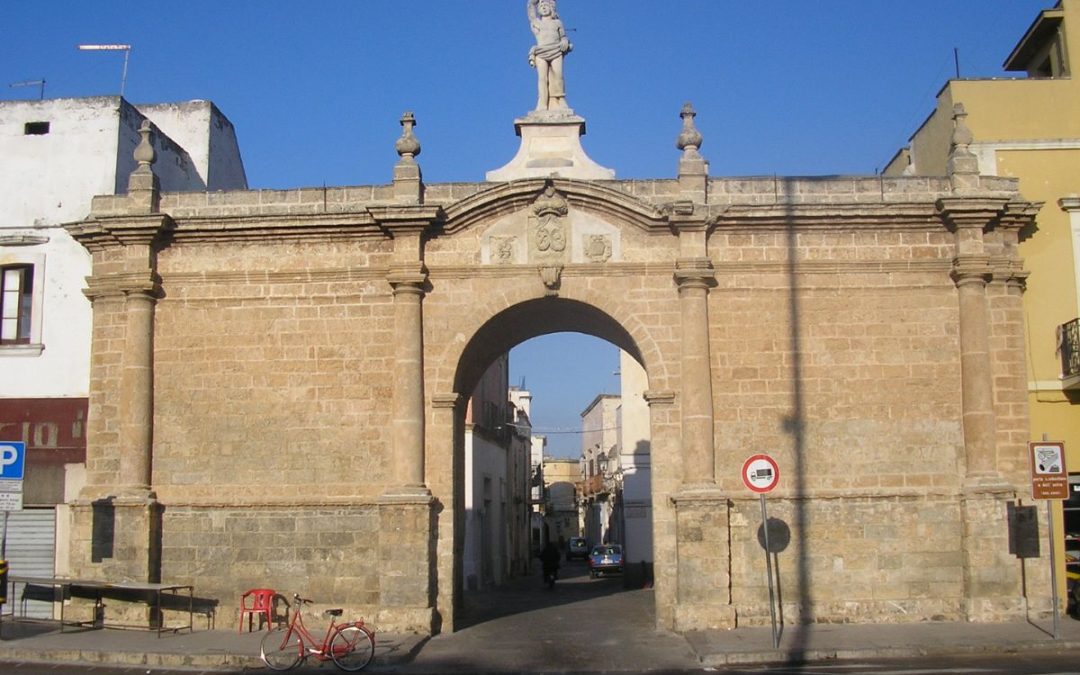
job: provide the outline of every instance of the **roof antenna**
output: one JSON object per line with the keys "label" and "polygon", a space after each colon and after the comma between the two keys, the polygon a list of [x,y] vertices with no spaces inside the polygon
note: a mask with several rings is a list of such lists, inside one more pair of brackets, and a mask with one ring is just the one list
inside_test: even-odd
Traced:
{"label": "roof antenna", "polygon": [[8,86],[12,88],[19,87],[40,86],[40,91],[39,100],[43,100],[45,88],[46,80],[44,78],[37,80],[30,80],[13,83]]}
{"label": "roof antenna", "polygon": [[958,48],[954,48],[954,63],[956,76],[957,80],[961,78],[960,72],[960,68]]}

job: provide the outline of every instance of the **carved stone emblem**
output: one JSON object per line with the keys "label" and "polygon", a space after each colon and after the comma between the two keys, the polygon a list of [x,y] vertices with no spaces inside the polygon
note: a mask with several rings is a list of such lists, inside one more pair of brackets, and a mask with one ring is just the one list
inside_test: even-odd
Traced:
{"label": "carved stone emblem", "polygon": [[610,235],[600,234],[590,234],[583,237],[583,248],[585,257],[592,262],[597,263],[603,263],[610,259],[612,254],[612,241]]}
{"label": "carved stone emblem", "polygon": [[543,192],[534,203],[532,210],[535,215],[530,220],[530,235],[533,258],[546,261],[560,261],[564,259],[567,246],[567,224],[568,204],[565,198],[556,191],[553,184],[548,182]]}
{"label": "carved stone emblem", "polygon": [[496,264],[511,264],[515,262],[515,254],[517,237],[513,236],[493,236],[491,239],[491,253],[492,261]]}

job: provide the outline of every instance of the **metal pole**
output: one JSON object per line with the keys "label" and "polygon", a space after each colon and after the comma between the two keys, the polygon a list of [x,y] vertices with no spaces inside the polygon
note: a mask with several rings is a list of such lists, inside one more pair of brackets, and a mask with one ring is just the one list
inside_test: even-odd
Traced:
{"label": "metal pole", "polygon": [[769,542],[768,521],[765,494],[760,494],[760,501],[762,516],[762,526],[764,538],[764,544],[767,567],[770,611],[771,616],[773,644],[774,648],[779,648],[779,638],[775,605],[775,597],[771,553]]}
{"label": "metal pole", "polygon": [[1051,576],[1053,613],[1053,636],[1056,641],[1061,639],[1059,603],[1055,538],[1055,529],[1052,504],[1053,500],[1046,500],[1047,514],[1047,519],[1049,531]]}
{"label": "metal pole", "polygon": [[122,80],[121,85],[120,96],[123,97],[125,89],[129,55],[130,55],[130,47],[124,50],[124,60],[122,74]]}
{"label": "metal pole", "polygon": [[2,540],[0,538],[0,560],[6,560],[6,548],[8,524],[8,518],[11,511],[5,510],[4,512]]}

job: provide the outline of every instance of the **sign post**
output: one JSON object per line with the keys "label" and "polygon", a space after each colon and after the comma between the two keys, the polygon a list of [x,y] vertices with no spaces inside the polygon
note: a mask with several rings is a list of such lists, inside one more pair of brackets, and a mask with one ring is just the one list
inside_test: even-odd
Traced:
{"label": "sign post", "polygon": [[772,626],[773,648],[779,648],[779,637],[775,605],[775,596],[767,511],[765,494],[776,488],[779,478],[779,469],[777,463],[770,456],[763,454],[758,454],[750,456],[744,463],[742,469],[742,479],[747,488],[759,495],[762,517],[762,527],[768,579],[769,601]]}
{"label": "sign post", "polygon": [[1055,526],[1051,500],[1067,500],[1069,496],[1068,474],[1066,470],[1064,443],[1045,441],[1029,443],[1029,455],[1032,485],[1032,495],[1035,500],[1046,500],[1048,530],[1050,534],[1050,558],[1053,612],[1053,636],[1055,640],[1061,639],[1056,551],[1053,540]]}
{"label": "sign post", "polygon": [[16,442],[0,441],[0,509],[4,512],[2,536],[0,536],[0,578],[3,582],[3,587],[0,591],[0,605],[6,602],[6,585],[8,569],[6,554],[8,519],[11,510],[21,510],[23,505],[23,480],[25,461],[25,442]]}

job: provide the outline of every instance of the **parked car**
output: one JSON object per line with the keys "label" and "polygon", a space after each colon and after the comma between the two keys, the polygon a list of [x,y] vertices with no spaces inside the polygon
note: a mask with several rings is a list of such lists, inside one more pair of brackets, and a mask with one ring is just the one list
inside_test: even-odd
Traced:
{"label": "parked car", "polygon": [[621,546],[614,544],[601,544],[593,547],[589,556],[590,577],[595,578],[605,574],[621,574],[623,569],[623,555]]}
{"label": "parked car", "polygon": [[589,556],[589,547],[586,539],[582,537],[571,537],[567,542],[566,561],[577,559],[586,560]]}

